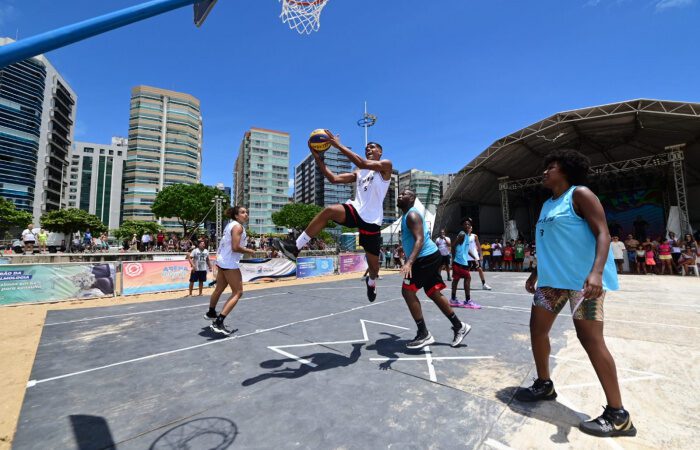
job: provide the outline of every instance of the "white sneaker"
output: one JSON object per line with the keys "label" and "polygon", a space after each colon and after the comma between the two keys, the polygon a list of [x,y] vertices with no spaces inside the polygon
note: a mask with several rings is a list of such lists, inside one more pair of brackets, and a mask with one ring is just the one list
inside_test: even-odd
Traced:
{"label": "white sneaker", "polygon": [[492,290],[492,289],[489,285],[484,283],[482,286],[482,289],[485,290]]}

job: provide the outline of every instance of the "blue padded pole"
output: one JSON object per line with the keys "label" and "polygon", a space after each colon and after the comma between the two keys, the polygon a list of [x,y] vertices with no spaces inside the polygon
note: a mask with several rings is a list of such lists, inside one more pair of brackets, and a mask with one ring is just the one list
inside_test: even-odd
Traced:
{"label": "blue padded pole", "polygon": [[0,47],[0,69],[10,65],[24,60],[105,32],[137,22],[169,11],[200,2],[202,0],[153,0],[148,2],[130,7],[101,16],[70,25]]}

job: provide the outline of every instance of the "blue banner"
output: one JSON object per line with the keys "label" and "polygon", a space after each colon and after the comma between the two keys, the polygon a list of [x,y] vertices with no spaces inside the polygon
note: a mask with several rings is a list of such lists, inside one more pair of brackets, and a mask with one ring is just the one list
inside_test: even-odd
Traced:
{"label": "blue banner", "polygon": [[330,275],[334,273],[334,257],[299,257],[297,260],[297,278],[302,278],[326,275]]}

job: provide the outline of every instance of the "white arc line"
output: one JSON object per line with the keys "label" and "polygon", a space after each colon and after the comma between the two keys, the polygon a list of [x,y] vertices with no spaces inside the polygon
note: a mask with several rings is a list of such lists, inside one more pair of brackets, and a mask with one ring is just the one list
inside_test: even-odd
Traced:
{"label": "white arc line", "polygon": [[363,309],[389,302],[404,299],[400,297],[377,302],[365,305],[338,312],[301,320],[281,325],[244,334],[207,342],[191,346],[153,354],[141,357],[84,370],[39,380],[29,380],[26,387],[32,387],[38,384],[70,377],[127,364],[151,359],[211,345],[220,344],[228,341],[259,334],[284,328],[299,324],[322,319]]}
{"label": "white arc line", "polygon": [[431,352],[429,346],[425,346],[427,347],[424,347],[424,352],[426,356],[425,360],[428,367],[429,375],[429,377],[432,382],[436,382],[437,380],[434,365],[433,365]]}

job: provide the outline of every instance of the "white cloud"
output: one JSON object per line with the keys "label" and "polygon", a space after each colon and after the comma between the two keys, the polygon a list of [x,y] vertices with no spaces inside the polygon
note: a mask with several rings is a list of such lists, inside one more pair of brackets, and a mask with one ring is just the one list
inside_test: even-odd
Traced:
{"label": "white cloud", "polygon": [[693,4],[695,0],[658,0],[655,5],[656,11],[664,11],[673,8],[689,6]]}

